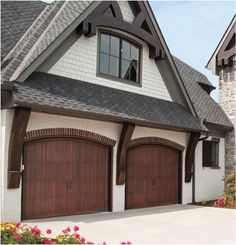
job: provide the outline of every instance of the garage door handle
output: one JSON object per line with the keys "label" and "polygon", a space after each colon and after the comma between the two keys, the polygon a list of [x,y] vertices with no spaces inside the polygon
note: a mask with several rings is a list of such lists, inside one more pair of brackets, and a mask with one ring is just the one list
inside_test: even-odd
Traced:
{"label": "garage door handle", "polygon": [[155,184],[156,186],[157,178],[154,178],[153,180],[152,178],[152,183],[153,187]]}

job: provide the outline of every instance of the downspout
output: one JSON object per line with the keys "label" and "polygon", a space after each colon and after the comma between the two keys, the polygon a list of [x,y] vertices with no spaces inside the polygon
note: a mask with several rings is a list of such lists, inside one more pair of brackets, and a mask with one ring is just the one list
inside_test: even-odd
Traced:
{"label": "downspout", "polygon": [[[194,151],[193,162],[193,169],[192,184],[192,203],[195,203],[195,153]],[[205,137],[204,135],[204,137],[199,139],[198,142],[202,141],[208,138],[209,137],[209,133],[207,133]]]}

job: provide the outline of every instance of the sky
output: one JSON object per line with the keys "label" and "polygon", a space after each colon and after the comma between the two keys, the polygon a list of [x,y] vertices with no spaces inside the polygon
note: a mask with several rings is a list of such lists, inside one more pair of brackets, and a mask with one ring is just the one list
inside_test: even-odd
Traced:
{"label": "sky", "polygon": [[166,42],[172,54],[179,58],[199,71],[207,76],[210,81],[217,89],[210,94],[218,102],[218,77],[214,75],[207,69],[205,67],[207,63],[214,51],[236,12],[236,2],[232,1],[149,1]]}
{"label": "sky", "polygon": [[[166,42],[172,54],[185,62],[207,76],[210,81],[217,89],[210,94],[218,102],[218,77],[214,75],[207,69],[205,67],[212,54],[214,51],[236,12],[236,1],[161,1],[149,1]],[[43,0],[46,2],[52,2],[52,0]]]}

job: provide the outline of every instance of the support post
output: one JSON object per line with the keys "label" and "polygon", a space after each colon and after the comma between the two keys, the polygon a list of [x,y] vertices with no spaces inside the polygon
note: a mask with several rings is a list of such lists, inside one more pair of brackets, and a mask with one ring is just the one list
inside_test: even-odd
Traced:
{"label": "support post", "polygon": [[9,146],[8,167],[8,187],[9,189],[14,188],[19,188],[20,184],[21,172],[21,158],[23,149],[24,139],[28,122],[30,116],[31,110],[32,109],[28,108],[17,107],[15,109],[10,139]]}
{"label": "support post", "polygon": [[186,183],[191,182],[192,175],[192,171],[194,158],[195,149],[197,145],[198,141],[200,137],[200,133],[196,133],[192,132],[190,136],[186,152],[185,161],[185,181]]}
{"label": "support post", "polygon": [[135,126],[135,124],[127,123],[123,123],[123,126],[119,143],[118,147],[117,156],[117,185],[122,185],[125,183],[126,171],[126,157],[127,153],[128,145],[131,139]]}

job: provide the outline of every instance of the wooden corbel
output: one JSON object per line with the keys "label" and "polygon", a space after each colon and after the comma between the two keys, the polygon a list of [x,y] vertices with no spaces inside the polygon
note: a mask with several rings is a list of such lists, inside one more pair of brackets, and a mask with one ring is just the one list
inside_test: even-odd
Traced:
{"label": "wooden corbel", "polygon": [[123,123],[123,126],[119,143],[118,147],[117,156],[117,185],[122,185],[125,183],[126,171],[126,157],[128,145],[131,139],[135,126],[135,124],[127,123]]}
{"label": "wooden corbel", "polygon": [[17,107],[15,110],[11,132],[9,145],[8,166],[8,187],[9,189],[14,188],[19,188],[20,184],[21,172],[21,158],[23,149],[24,137],[26,130],[31,111],[31,110],[32,109],[28,108]]}
{"label": "wooden corbel", "polygon": [[198,141],[200,137],[200,133],[196,133],[192,132],[189,139],[186,151],[185,162],[185,181],[186,183],[191,182],[192,174],[192,169],[194,158],[195,149],[197,145]]}

